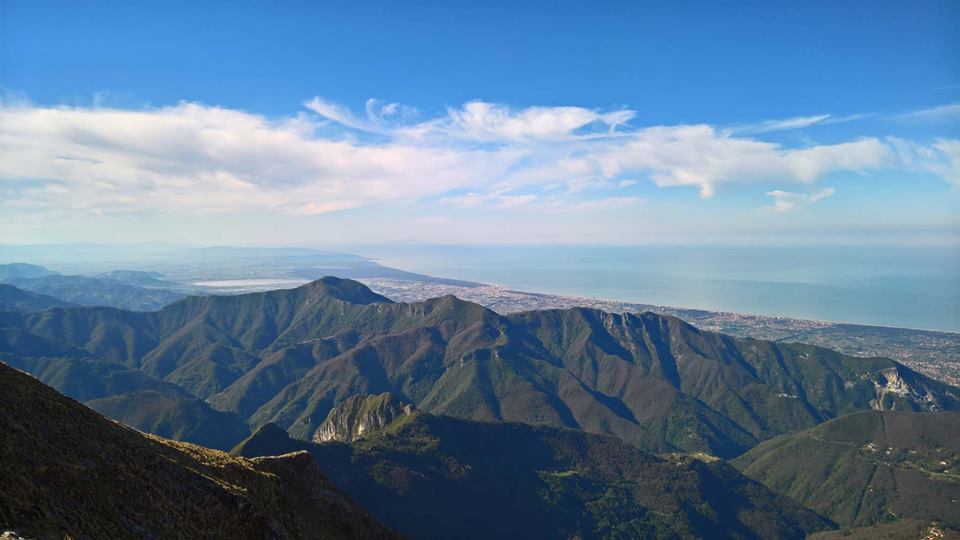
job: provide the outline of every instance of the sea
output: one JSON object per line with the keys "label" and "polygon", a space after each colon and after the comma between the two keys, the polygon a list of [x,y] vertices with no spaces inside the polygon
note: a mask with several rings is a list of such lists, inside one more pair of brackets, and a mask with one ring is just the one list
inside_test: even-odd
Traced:
{"label": "sea", "polygon": [[519,291],[592,297],[669,306],[907,328],[960,332],[960,250],[955,246],[793,246],[789,247],[647,246],[478,246],[447,245],[390,245],[357,247],[351,251],[388,266],[440,277],[503,285]]}

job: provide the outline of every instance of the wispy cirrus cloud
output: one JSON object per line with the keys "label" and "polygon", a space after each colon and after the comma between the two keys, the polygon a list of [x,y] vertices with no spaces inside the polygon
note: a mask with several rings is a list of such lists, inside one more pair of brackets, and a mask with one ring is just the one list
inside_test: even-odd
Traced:
{"label": "wispy cirrus cloud", "polygon": [[828,114],[821,114],[823,115],[801,116],[776,120],[768,120],[756,123],[731,127],[726,129],[725,132],[731,134],[760,134],[772,132],[805,128],[817,124],[822,123],[832,117]]}
{"label": "wispy cirrus cloud", "polygon": [[825,189],[809,193],[798,193],[776,190],[766,193],[774,199],[771,208],[776,211],[781,212],[791,210],[799,206],[811,204],[820,200],[834,195],[836,191],[832,186]]}
{"label": "wispy cirrus cloud", "polygon": [[931,122],[951,122],[956,125],[960,124],[960,103],[952,103],[930,108],[921,109],[904,113],[894,116],[897,119],[910,121]]}
{"label": "wispy cirrus cloud", "polygon": [[[624,109],[606,111],[577,107],[531,107],[518,109],[474,100],[425,120],[414,108],[369,99],[362,114],[318,97],[307,101],[302,114],[276,119],[238,110],[186,102],[174,106],[133,110],[98,107],[43,107],[24,101],[0,103],[0,204],[7,212],[64,214],[150,211],[175,213],[266,212],[293,215],[317,214],[398,200],[436,199],[444,204],[521,209],[546,204],[589,210],[636,202],[629,192],[613,194],[608,202],[591,204],[585,195],[591,187],[628,191],[647,180],[660,187],[690,186],[706,198],[729,183],[781,183],[814,184],[827,173],[904,167],[906,153],[896,141],[869,137],[831,144],[789,147],[757,137],[765,130],[831,121],[827,115],[784,120],[748,134],[705,125],[633,126],[635,111]],[[912,144],[909,154],[919,167],[956,181],[957,141],[943,140],[931,145]]]}
{"label": "wispy cirrus cloud", "polygon": [[802,129],[814,126],[825,125],[831,125],[852,122],[877,115],[866,113],[858,113],[841,116],[826,114],[803,116],[799,116],[783,119],[767,120],[755,123],[743,124],[725,128],[722,132],[729,135],[758,135],[776,132]]}

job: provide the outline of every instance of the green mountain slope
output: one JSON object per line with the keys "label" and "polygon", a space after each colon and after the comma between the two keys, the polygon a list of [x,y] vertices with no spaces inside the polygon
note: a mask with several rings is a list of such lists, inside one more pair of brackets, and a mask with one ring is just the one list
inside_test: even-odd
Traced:
{"label": "green mountain slope", "polygon": [[921,413],[887,411],[860,413],[842,417],[798,433],[785,435],[763,443],[735,460],[733,464],[746,474],[816,510],[845,526],[865,526],[901,518],[925,521],[938,520],[953,528],[960,528],[960,412]]}
{"label": "green mountain slope", "polygon": [[363,397],[354,396],[332,412],[318,434],[332,431],[326,426],[337,426],[348,439],[362,433],[351,445],[335,442],[316,444],[291,439],[283,430],[270,423],[234,449],[235,454],[252,457],[301,450],[309,450],[323,470],[382,521],[415,538],[653,538],[802,538],[806,533],[830,527],[829,521],[748,479],[721,461],[709,463],[678,455],[666,460],[646,454],[613,438],[569,430],[513,424],[472,422],[413,411],[387,395]]}
{"label": "green mountain slope", "polygon": [[319,471],[310,456],[304,453],[261,459],[245,459],[187,444],[145,435],[122,426],[61,395],[31,377],[0,363],[0,424],[3,428],[0,450],[0,530],[14,530],[26,537],[39,539],[220,538],[240,539],[321,538],[388,538],[392,535],[331,483]]}
{"label": "green mountain slope", "polygon": [[390,392],[428,412],[474,420],[518,422],[580,429],[613,436],[651,451],[701,451],[725,457],[735,456],[770,437],[809,427],[843,414],[871,409],[950,410],[958,408],[960,391],[924,377],[891,360],[854,358],[816,347],[735,338],[699,330],[675,318],[650,313],[617,315],[589,309],[550,310],[501,316],[481,306],[449,296],[416,303],[394,303],[351,280],[325,278],[298,288],[228,297],[190,297],[151,314],[104,308],[50,309],[40,313],[0,313],[0,329],[18,336],[20,360],[35,346],[40,356],[56,356],[51,351],[64,348],[174,384],[220,411],[237,414],[254,427],[275,422],[297,438],[309,440],[332,407],[354,394]]}

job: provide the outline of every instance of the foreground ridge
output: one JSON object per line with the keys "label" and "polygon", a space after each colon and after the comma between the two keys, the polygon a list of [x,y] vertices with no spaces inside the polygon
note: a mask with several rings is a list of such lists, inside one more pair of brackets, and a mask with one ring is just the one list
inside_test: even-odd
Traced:
{"label": "foreground ridge", "polygon": [[0,426],[4,426],[0,449],[0,530],[10,530],[34,539],[222,538],[277,539],[324,538],[388,538],[395,537],[321,474],[309,453],[300,452],[269,458],[245,459],[190,444],[175,442],[141,433],[111,421],[47,387],[31,377],[0,362]]}

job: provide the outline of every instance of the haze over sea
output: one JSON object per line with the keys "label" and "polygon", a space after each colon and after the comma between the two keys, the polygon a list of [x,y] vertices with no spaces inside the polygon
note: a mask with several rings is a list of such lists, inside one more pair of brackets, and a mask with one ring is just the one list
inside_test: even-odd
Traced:
{"label": "haze over sea", "polygon": [[437,276],[498,284],[522,291],[594,297],[680,307],[935,330],[960,331],[960,250],[952,246],[709,247],[699,246],[672,247],[470,246],[403,245],[399,246],[369,246],[355,251],[386,265]]}

